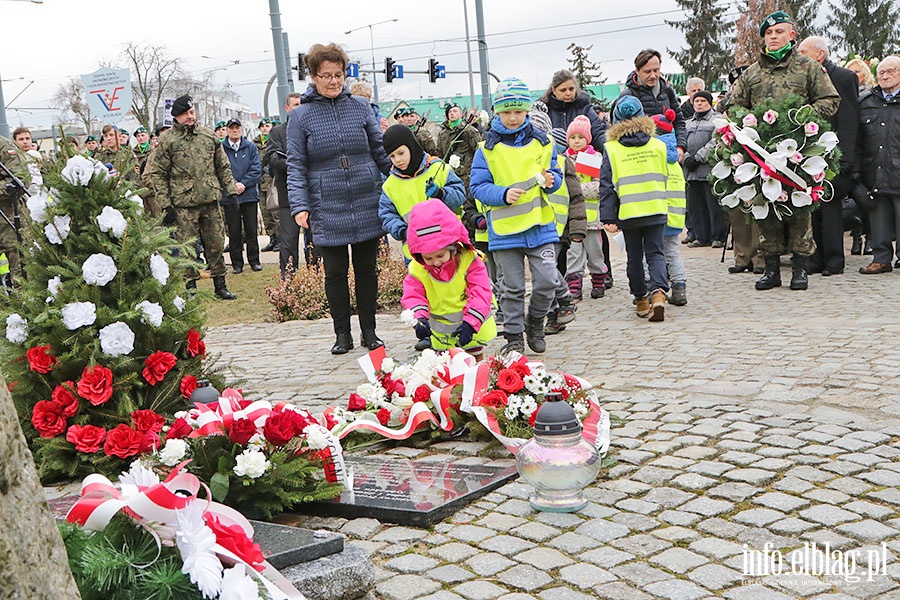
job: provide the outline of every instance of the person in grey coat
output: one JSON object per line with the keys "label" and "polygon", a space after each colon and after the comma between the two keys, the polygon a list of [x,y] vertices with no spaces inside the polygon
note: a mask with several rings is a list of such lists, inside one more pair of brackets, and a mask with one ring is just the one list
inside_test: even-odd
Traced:
{"label": "person in grey coat", "polygon": [[726,234],[722,209],[715,196],[707,179],[712,168],[707,162],[709,153],[715,145],[713,119],[719,115],[712,108],[712,94],[705,89],[695,93],[693,100],[694,115],[686,121],[686,147],[682,162],[687,183],[687,211],[691,216],[695,240],[689,243],[690,247],[714,246],[720,248],[724,245]]}
{"label": "person in grey coat", "polygon": [[364,98],[352,96],[343,83],[349,59],[343,49],[332,43],[327,45],[314,44],[305,57],[313,83],[303,96],[301,106],[294,110],[287,125],[287,184],[291,215],[300,227],[312,229],[314,243],[323,257],[326,293],[336,335],[331,354],[344,354],[354,347],[349,323],[351,314],[348,278],[350,258],[348,248],[352,250],[357,308],[362,335],[362,344],[371,350],[384,345],[375,332],[375,315],[377,304],[377,278],[376,263],[380,241],[384,234],[378,208],[383,176],[389,172],[391,164],[382,146],[382,132],[372,109]]}

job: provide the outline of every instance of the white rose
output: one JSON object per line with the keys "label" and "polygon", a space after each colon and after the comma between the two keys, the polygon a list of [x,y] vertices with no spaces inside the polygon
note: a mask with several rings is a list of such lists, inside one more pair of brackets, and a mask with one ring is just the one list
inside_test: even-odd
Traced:
{"label": "white rose", "polygon": [[74,302],[66,304],[61,310],[63,323],[67,330],[73,331],[83,326],[92,325],[96,320],[96,310],[95,305],[91,302]]}
{"label": "white rose", "polygon": [[50,199],[46,192],[42,190],[40,193],[30,196],[26,202],[26,205],[30,212],[31,219],[36,222],[43,223],[46,219],[46,212]]}
{"label": "white rose", "polygon": [[56,296],[61,285],[61,276],[58,275],[48,280],[47,287],[50,297],[47,298],[47,303],[51,302]]}
{"label": "white rose", "polygon": [[175,466],[180,462],[187,452],[187,443],[182,439],[171,439],[166,441],[165,446],[160,450],[159,455],[160,461],[167,466]]}
{"label": "white rose", "polygon": [[246,476],[255,479],[263,475],[269,466],[269,462],[263,453],[253,448],[248,448],[236,457],[236,465],[233,470],[236,476]]}
{"label": "white rose", "polygon": [[82,265],[83,280],[90,285],[104,286],[116,276],[117,270],[116,266],[112,258],[104,254],[92,254]]}
{"label": "white rose", "polygon": [[46,225],[44,229],[45,235],[50,243],[60,245],[69,236],[71,217],[67,215],[53,217],[53,222]]}
{"label": "white rose", "polygon": [[395,361],[391,358],[386,358],[382,361],[381,370],[387,373],[391,373],[395,367]]}
{"label": "white rose", "polygon": [[100,329],[99,334],[102,351],[108,355],[113,356],[128,355],[134,348],[135,334],[125,322],[116,322]]}
{"label": "white rose", "polygon": [[69,159],[60,176],[67,182],[74,185],[87,186],[95,172],[95,168],[94,164],[98,161],[92,161],[81,155],[77,155]]}
{"label": "white rose", "polygon": [[173,303],[176,308],[177,308],[179,312],[183,312],[186,302],[184,299],[179,296],[177,296],[173,299]]}
{"label": "white rose", "polygon": [[449,161],[448,161],[451,168],[456,169],[460,166],[461,162],[461,160],[459,156],[455,154],[454,154],[449,157]]}
{"label": "white rose", "polygon": [[328,445],[328,437],[325,435],[326,431],[323,427],[316,425],[309,425],[305,431],[307,444],[311,449],[316,450],[325,449]]}
{"label": "white rose", "polygon": [[152,275],[161,285],[165,285],[170,274],[169,266],[163,257],[156,253],[151,256],[150,261],[150,266]]}
{"label": "white rose", "polygon": [[105,206],[96,219],[100,229],[103,232],[109,232],[117,238],[121,238],[124,234],[128,223],[120,211],[110,206]]}
{"label": "white rose", "polygon": [[125,195],[125,199],[126,199],[132,202],[136,205],[136,210],[137,214],[142,214],[143,210],[143,200],[141,197],[129,190]]}
{"label": "white rose", "polygon": [[402,323],[411,327],[416,325],[417,320],[413,311],[409,309],[406,309],[401,312],[400,317]]}
{"label": "white rose", "polygon": [[7,317],[6,321],[7,325],[6,333],[6,337],[11,343],[20,344],[26,340],[27,336],[27,321],[17,313],[13,313]]}
{"label": "white rose", "polygon": [[137,304],[136,308],[141,311],[143,316],[141,318],[142,322],[151,324],[155,327],[159,327],[162,323],[162,320],[164,315],[163,310],[160,304],[145,300]]}

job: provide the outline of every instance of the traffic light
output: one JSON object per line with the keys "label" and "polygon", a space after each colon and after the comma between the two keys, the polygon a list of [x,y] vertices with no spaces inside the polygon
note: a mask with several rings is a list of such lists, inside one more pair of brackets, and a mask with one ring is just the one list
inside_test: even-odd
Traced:
{"label": "traffic light", "polygon": [[428,65],[428,74],[430,83],[435,83],[439,77],[439,67],[438,60],[434,58],[430,58]]}
{"label": "traffic light", "polygon": [[298,53],[298,74],[301,81],[306,78],[306,68],[307,70],[305,59],[305,53],[300,52],[302,53]]}
{"label": "traffic light", "polygon": [[390,57],[385,57],[385,79],[387,83],[393,82],[394,77],[394,67],[395,61]]}

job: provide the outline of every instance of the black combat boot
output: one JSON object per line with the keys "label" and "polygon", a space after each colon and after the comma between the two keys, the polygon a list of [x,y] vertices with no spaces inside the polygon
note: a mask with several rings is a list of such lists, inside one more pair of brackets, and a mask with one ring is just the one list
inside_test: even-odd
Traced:
{"label": "black combat boot", "polygon": [[499,353],[517,352],[523,355],[525,351],[525,345],[522,333],[513,334],[511,333],[504,333],[503,335],[507,342],[501,349]]}
{"label": "black combat boot", "polygon": [[277,240],[277,236],[273,235],[270,236],[268,244],[261,248],[260,249],[261,252],[268,252],[276,250]]}
{"label": "black combat boot", "polygon": [[763,276],[756,282],[755,287],[758,290],[768,290],[782,285],[780,273],[780,256],[774,255],[772,256],[765,256],[765,270]]}
{"label": "black combat boot", "polygon": [[792,260],[792,276],[790,284],[790,290],[806,290],[808,287],[808,257],[799,256],[794,253]]}
{"label": "black combat boot", "polygon": [[[545,352],[546,348],[544,326],[544,317],[536,317],[528,315],[526,319],[525,335],[529,348],[536,353],[541,353]],[[559,321],[559,315],[556,320]]]}
{"label": "black combat boot", "polygon": [[226,288],[225,276],[218,276],[213,278],[214,286],[214,293],[220,298],[224,300],[234,300],[238,298]]}
{"label": "black combat boot", "polygon": [[856,229],[851,231],[852,243],[850,254],[853,255],[862,255],[862,234],[860,230]]}

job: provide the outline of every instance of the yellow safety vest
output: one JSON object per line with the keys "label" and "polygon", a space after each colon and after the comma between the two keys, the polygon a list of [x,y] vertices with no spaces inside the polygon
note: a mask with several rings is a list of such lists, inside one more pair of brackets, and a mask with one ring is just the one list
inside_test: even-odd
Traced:
{"label": "yellow safety vest", "polygon": [[610,162],[614,184],[620,203],[617,219],[624,220],[655,215],[668,215],[668,208],[666,187],[667,175],[667,153],[665,144],[658,139],[652,138],[643,146],[632,147],[623,145],[617,141],[606,142],[606,157]]}
{"label": "yellow safety vest", "polygon": [[667,183],[666,183],[668,211],[667,226],[678,229],[683,229],[685,225],[686,207],[685,180],[681,165],[677,163],[667,163],[668,171]]}
{"label": "yellow safety vest", "polygon": [[7,255],[4,253],[0,253],[0,276],[2,276],[10,273],[9,261]]}
{"label": "yellow safety vest", "polygon": [[[586,216],[586,223],[595,223],[599,221],[599,197],[594,199],[589,199],[585,196],[584,201]],[[591,183],[595,179],[588,175],[576,173],[580,183]]]}
{"label": "yellow safety vest", "polygon": [[[487,227],[486,229],[482,230],[475,229],[475,241],[480,242],[489,243],[489,235]],[[476,199],[474,201],[478,212],[483,215],[487,215],[487,206],[486,206]]]}
{"label": "yellow safety vest", "polygon": [[[457,338],[452,334],[462,323],[467,300],[467,288],[466,275],[470,266],[476,258],[475,251],[465,250],[458,255],[460,263],[454,276],[447,282],[436,280],[423,265],[414,260],[409,266],[409,273],[420,281],[424,286],[430,309],[429,323],[433,334],[431,338],[433,349],[443,349],[457,347]],[[482,346],[497,336],[496,324],[492,315],[481,315],[484,321],[468,347]]]}
{"label": "yellow safety vest", "polygon": [[516,147],[498,143],[490,150],[486,149],[482,141],[480,145],[495,185],[506,188],[513,187],[526,190],[514,205],[488,206],[487,217],[489,226],[497,236],[511,235],[523,232],[539,225],[547,225],[554,222],[555,216],[544,189],[537,185],[534,175],[545,169],[550,169],[553,150],[552,144],[543,145],[535,139],[525,146]]}
{"label": "yellow safety vest", "polygon": [[562,237],[568,218],[570,197],[567,188],[565,177],[565,157],[561,154],[557,154],[557,158],[559,169],[564,175],[560,186],[558,190],[548,195],[548,200],[553,210],[556,222],[557,234]]}
{"label": "yellow safety vest", "polygon": [[[445,187],[449,169],[449,165],[445,167],[443,161],[435,160],[425,170],[413,177],[409,178],[390,176],[382,185],[382,190],[392,202],[403,220],[408,224],[412,208],[416,205],[427,200],[425,190],[428,180],[432,179],[441,187]],[[406,258],[412,258],[405,241],[402,246]]]}

